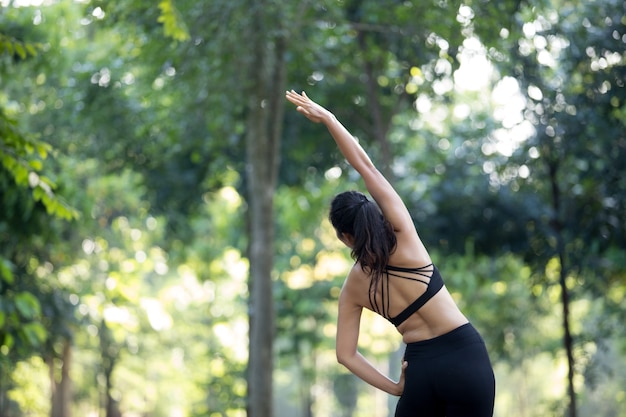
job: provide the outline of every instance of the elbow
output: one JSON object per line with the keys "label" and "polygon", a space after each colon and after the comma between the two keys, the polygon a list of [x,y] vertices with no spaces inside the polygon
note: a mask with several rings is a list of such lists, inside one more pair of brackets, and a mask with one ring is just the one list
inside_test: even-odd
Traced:
{"label": "elbow", "polygon": [[336,354],[336,358],[338,363],[346,367],[347,368],[349,368],[349,364],[351,360],[354,356],[354,354],[350,354],[346,352],[337,349]]}

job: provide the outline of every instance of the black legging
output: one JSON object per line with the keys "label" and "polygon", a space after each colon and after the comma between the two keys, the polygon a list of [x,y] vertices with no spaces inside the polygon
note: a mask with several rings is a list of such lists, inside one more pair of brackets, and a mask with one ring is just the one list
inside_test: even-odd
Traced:
{"label": "black legging", "polygon": [[405,386],[403,394],[398,401],[395,417],[493,417],[495,386],[495,379],[486,348],[483,340],[472,324],[468,323],[448,333],[433,339],[407,344],[405,359],[408,363],[405,375]]}

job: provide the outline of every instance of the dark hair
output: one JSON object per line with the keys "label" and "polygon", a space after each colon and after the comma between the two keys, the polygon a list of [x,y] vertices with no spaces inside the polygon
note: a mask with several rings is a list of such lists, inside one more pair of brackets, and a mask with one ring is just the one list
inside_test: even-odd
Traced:
{"label": "dark hair", "polygon": [[345,233],[352,235],[354,239],[351,256],[359,263],[365,271],[371,274],[372,278],[370,288],[377,288],[378,281],[387,266],[390,255],[395,249],[397,241],[392,225],[384,216],[374,201],[369,200],[364,194],[356,191],[349,191],[338,194],[332,201],[328,218],[338,234]]}

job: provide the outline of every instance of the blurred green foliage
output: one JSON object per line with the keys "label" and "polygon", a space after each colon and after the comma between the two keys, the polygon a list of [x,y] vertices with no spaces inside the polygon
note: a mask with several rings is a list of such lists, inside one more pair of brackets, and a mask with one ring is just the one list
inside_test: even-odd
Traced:
{"label": "blurred green foliage", "polygon": [[[244,416],[248,348],[248,246],[245,141],[248,97],[241,95],[248,82],[256,4],[244,1],[93,1],[64,1],[25,7],[13,2],[0,11],[0,412],[1,416],[106,414]],[[565,268],[576,362],[575,383],[582,415],[624,416],[626,370],[620,365],[626,353],[622,332],[626,289],[626,185],[625,26],[623,3],[612,0],[589,2],[521,1],[484,2],[466,1],[329,1],[270,4],[284,24],[263,26],[287,31],[286,69],[289,87],[304,91],[334,111],[366,147],[406,199],[417,226],[455,298],[487,340],[499,381],[496,416],[563,415],[566,400],[559,275]],[[334,361],[336,298],[351,261],[326,221],[326,205],[335,193],[362,185],[341,158],[321,126],[312,126],[288,107],[284,118],[279,179],[275,192],[274,307],[276,313],[274,378],[276,415],[384,415],[393,403],[344,372]],[[382,368],[396,374],[400,341],[393,328],[374,316],[365,316],[361,348]]]}

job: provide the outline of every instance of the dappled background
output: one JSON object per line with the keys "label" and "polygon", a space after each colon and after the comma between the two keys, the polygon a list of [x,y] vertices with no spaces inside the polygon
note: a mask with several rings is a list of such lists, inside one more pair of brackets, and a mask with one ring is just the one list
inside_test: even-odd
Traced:
{"label": "dappled background", "polygon": [[[626,417],[626,343],[624,336],[626,277],[626,4],[623,0],[567,1],[413,1],[331,0],[287,2],[273,0],[151,1],[75,0],[1,1],[0,16],[0,416],[309,417],[392,416],[396,400],[362,383],[335,362],[334,343],[337,295],[352,261],[326,219],[328,201],[339,191],[363,187],[322,126],[309,123],[284,100],[285,89],[303,90],[334,113],[354,133],[407,202],[417,227],[457,302],[484,336],[497,374],[497,417]],[[382,369],[397,377],[403,346],[392,325],[367,313],[361,334],[361,350]]]}

